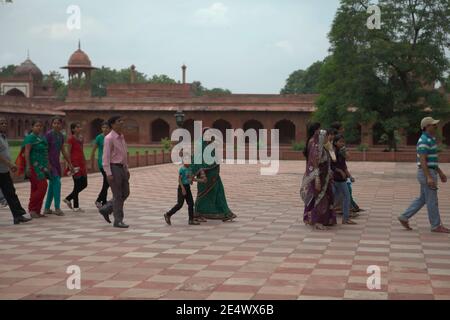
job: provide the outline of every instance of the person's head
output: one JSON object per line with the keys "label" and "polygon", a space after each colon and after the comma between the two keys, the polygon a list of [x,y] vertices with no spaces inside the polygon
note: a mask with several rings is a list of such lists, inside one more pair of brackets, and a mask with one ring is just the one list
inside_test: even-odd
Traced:
{"label": "person's head", "polygon": [[104,135],[106,136],[110,131],[110,127],[108,121],[105,121],[102,123],[101,130],[103,134]]}
{"label": "person's head", "polygon": [[431,117],[426,117],[422,119],[421,124],[421,129],[431,135],[434,136],[436,133],[440,120],[436,120]]}
{"label": "person's head", "polygon": [[320,129],[320,123],[316,122],[312,122],[314,123],[310,123],[307,127],[307,137],[304,150],[303,153],[306,158],[308,157],[308,144],[310,140]]}
{"label": "person's head", "polygon": [[340,149],[344,147],[345,145],[345,140],[343,135],[341,134],[337,134],[334,138],[333,143],[336,149]]}
{"label": "person's head", "polygon": [[335,137],[338,133],[338,130],[334,128],[331,128],[327,129],[327,131],[328,141],[332,143],[333,142]]}
{"label": "person's head", "polygon": [[79,122],[75,122],[70,125],[71,133],[73,135],[79,135],[81,133],[82,127],[80,123]]}
{"label": "person's head", "polygon": [[118,133],[120,133],[122,132],[123,120],[121,116],[114,116],[108,119],[108,121],[109,127],[113,130]]}
{"label": "person's head", "polygon": [[344,128],[341,122],[340,122],[337,121],[332,123],[331,128],[335,129],[339,134],[343,134],[344,132]]}
{"label": "person's head", "polygon": [[53,117],[51,121],[51,125],[52,129],[58,132],[61,131],[62,127],[62,119],[58,117]]}
{"label": "person's head", "polygon": [[2,133],[6,133],[7,131],[7,126],[8,124],[6,118],[2,116],[0,116],[0,132]]}
{"label": "person's head", "polygon": [[33,120],[31,129],[32,133],[37,134],[35,135],[40,135],[42,131],[43,127],[43,122],[40,120]]}

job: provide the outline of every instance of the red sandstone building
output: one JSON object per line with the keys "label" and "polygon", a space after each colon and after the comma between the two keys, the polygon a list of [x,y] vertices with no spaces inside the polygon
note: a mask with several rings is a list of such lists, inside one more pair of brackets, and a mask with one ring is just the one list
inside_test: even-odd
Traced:
{"label": "red sandstone building", "polygon": [[[91,72],[94,68],[87,54],[79,48],[71,56],[66,66],[61,68],[68,70],[69,78],[68,96],[65,101],[57,101],[54,90],[43,82],[42,73],[34,63],[28,59],[15,70],[14,77],[0,78],[0,115],[6,116],[9,122],[9,137],[20,139],[29,128],[32,118],[38,117],[44,120],[47,128],[50,117],[56,115],[63,116],[67,124],[76,121],[80,121],[85,129],[85,136],[92,140],[100,131],[102,121],[115,114],[121,114],[125,119],[125,133],[130,144],[158,144],[162,138],[170,137],[171,132],[177,128],[175,113],[182,110],[185,119],[183,126],[192,132],[194,120],[201,120],[204,127],[212,127],[224,131],[229,128],[280,129],[280,144],[289,144],[293,141],[304,141],[306,137],[306,124],[315,108],[316,95],[287,95],[235,94],[219,96],[194,96],[191,84],[186,83],[186,66],[182,67],[182,83],[174,84],[164,84],[134,83],[135,66],[131,66],[131,77],[129,83],[114,84],[107,87],[107,95],[103,97],[92,97],[89,84]],[[361,133],[360,142],[371,146],[378,143],[373,136],[373,126],[363,125],[359,129]],[[440,124],[445,143],[450,144],[450,118]],[[401,145],[415,144],[415,138],[412,134],[409,138],[404,136]]]}

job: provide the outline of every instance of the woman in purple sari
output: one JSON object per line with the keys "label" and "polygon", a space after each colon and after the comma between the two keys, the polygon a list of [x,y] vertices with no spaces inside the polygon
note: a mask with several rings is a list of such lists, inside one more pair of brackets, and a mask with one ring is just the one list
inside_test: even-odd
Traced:
{"label": "woman in purple sari", "polygon": [[333,210],[332,171],[330,165],[331,160],[329,151],[326,149],[329,144],[327,131],[320,129],[320,123],[312,123],[308,129],[308,141],[304,151],[305,156],[307,161],[306,165],[306,169],[300,191],[301,197],[305,204],[305,207],[303,219],[305,224],[310,225],[315,229],[322,230],[326,230],[327,226],[336,225],[336,216]]}

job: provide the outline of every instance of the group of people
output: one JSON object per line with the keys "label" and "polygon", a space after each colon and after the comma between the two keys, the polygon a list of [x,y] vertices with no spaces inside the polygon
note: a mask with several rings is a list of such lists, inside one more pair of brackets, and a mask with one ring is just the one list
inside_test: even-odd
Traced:
{"label": "group of people", "polygon": [[355,180],[351,175],[347,167],[346,162],[348,155],[345,145],[345,141],[343,133],[343,126],[339,123],[334,123],[331,128],[324,130],[319,123],[311,123],[308,128],[308,134],[307,143],[304,150],[304,154],[306,159],[306,169],[300,190],[301,197],[305,204],[303,219],[304,223],[311,226],[315,229],[321,230],[325,230],[329,227],[337,224],[337,213],[342,213],[342,224],[346,224],[353,225],[357,223],[351,219],[359,217],[359,212],[363,211],[356,203],[352,197],[351,186]]}
{"label": "group of people", "polygon": [[[61,177],[65,174],[73,177],[73,191],[62,200],[69,209],[75,212],[84,212],[79,203],[79,195],[88,186],[87,169],[83,145],[82,127],[79,122],[75,122],[70,125],[71,134],[66,143],[62,129],[62,118],[54,117],[51,122],[51,129],[43,135],[43,123],[38,120],[32,122],[31,132],[25,136],[19,155],[14,162],[11,157],[10,147],[6,136],[8,123],[5,118],[0,118],[0,190],[14,217],[14,224],[24,223],[32,220],[24,216],[26,212],[23,208],[17,195],[13,183],[10,172],[19,175],[24,175],[30,182],[30,197],[28,207],[28,211],[32,219],[43,218],[51,214],[62,216],[66,215],[61,209]],[[123,204],[129,194],[129,174],[127,164],[127,146],[122,131],[123,121],[120,116],[114,116],[102,125],[102,133],[96,137],[91,159],[95,157],[96,150],[98,150],[98,165],[103,177],[103,185],[95,204],[107,222],[111,223],[109,215],[114,212],[114,226],[120,228],[129,228],[123,221]],[[113,199],[107,202],[108,187],[112,187]],[[63,172],[60,160],[62,155],[67,164],[67,168]],[[54,210],[50,209],[54,202]],[[45,194],[47,198],[44,205]],[[65,145],[69,146],[67,151]]]}

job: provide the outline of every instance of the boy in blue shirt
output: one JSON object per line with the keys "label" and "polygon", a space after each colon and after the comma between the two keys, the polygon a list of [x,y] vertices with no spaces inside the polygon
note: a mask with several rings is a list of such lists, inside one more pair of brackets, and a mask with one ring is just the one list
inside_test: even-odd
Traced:
{"label": "boy in blue shirt", "polygon": [[179,183],[177,195],[178,198],[177,203],[173,208],[164,215],[165,220],[168,225],[171,225],[171,216],[181,209],[186,199],[188,205],[189,219],[189,225],[199,225],[200,223],[194,220],[194,202],[190,186],[194,181],[200,181],[200,179],[196,179],[193,175],[189,163],[184,162],[182,167],[180,167],[179,172],[179,177],[178,181]]}

